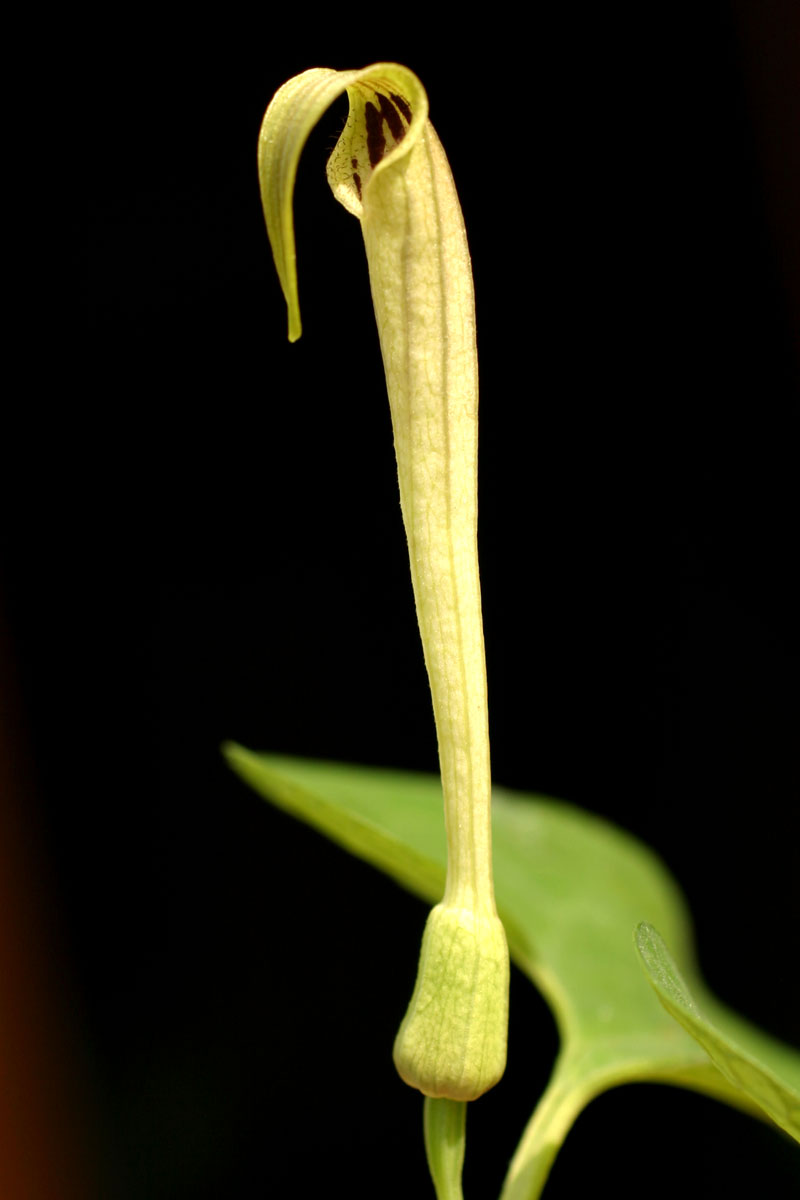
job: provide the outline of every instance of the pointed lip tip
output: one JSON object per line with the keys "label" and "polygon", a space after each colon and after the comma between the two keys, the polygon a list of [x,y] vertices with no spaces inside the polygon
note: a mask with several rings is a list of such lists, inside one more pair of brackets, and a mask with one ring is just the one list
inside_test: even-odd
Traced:
{"label": "pointed lip tip", "polygon": [[219,749],[222,756],[228,760],[244,757],[247,753],[244,747],[232,739],[226,739],[220,743]]}

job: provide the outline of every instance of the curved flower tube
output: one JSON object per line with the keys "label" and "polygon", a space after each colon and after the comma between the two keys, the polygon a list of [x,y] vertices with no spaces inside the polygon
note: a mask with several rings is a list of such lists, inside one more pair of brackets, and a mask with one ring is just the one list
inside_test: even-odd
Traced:
{"label": "curved flower tube", "polygon": [[505,934],[495,908],[491,851],[491,790],[486,679],[477,548],[477,441],[478,379],[472,273],[463,220],[448,161],[428,117],[427,95],[414,73],[394,63],[381,63],[356,71],[310,70],[289,81],[276,94],[265,115],[259,141],[259,172],[266,223],[288,309],[290,341],[301,336],[291,202],[298,160],[311,128],[334,99],[347,90],[350,106],[349,118],[327,165],[328,180],[337,199],[361,221],[392,416],[401,501],[417,612],[437,727],[448,849],[447,881],[442,901],[432,910],[425,928],[415,990],[394,1046],[395,1065],[404,1080],[430,1097],[472,1100],[497,1083],[506,1061],[509,962]]}

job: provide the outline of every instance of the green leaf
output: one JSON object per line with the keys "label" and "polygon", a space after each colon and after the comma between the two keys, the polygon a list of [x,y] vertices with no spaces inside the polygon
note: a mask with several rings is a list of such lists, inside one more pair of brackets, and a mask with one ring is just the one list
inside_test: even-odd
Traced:
{"label": "green leaf", "polygon": [[[696,980],[689,913],[677,885],[654,853],[630,836],[592,814],[558,801],[493,789],[493,836],[496,897],[513,959],[543,993],[556,1018],[563,1043],[551,1078],[509,1168],[501,1200],[530,1200],[539,1195],[560,1145],[581,1110],[600,1092],[627,1081],[665,1082],[696,1089],[760,1116],[766,1108],[762,1092],[747,1089],[708,1057],[707,1047],[667,1012],[644,977],[631,944],[631,932],[644,921],[663,931],[684,976]],[[446,846],[441,817],[441,785],[438,777],[256,754],[231,744],[225,750],[230,765],[262,795],[393,877],[406,888],[431,902],[440,898],[445,878]],[[771,1045],[768,1073],[788,1082],[800,1073],[800,1055],[751,1029],[703,992],[704,1003],[719,1029],[736,1029],[738,1045],[748,1049],[748,1067]],[[732,1045],[726,1042],[722,1057],[729,1067]],[[679,1006],[673,989],[670,1003]]]}
{"label": "green leaf", "polygon": [[658,931],[646,922],[637,928],[635,940],[642,965],[663,1006],[703,1047],[726,1079],[746,1093],[780,1126],[800,1142],[800,1061],[784,1047],[741,1022],[710,997],[702,1005],[716,1014],[718,1022],[735,1027],[733,1037],[710,1020],[700,1008]]}

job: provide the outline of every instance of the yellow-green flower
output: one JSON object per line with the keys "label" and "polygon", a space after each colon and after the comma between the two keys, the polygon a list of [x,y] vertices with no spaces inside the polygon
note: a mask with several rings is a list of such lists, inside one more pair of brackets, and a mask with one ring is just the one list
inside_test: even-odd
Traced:
{"label": "yellow-green flower", "polygon": [[431,912],[424,933],[416,987],[393,1049],[400,1076],[428,1096],[462,1100],[475,1099],[498,1081],[505,1067],[509,965],[505,934],[495,908],[491,856],[491,790],[486,683],[477,546],[477,443],[478,377],[471,265],[462,215],[447,159],[428,117],[428,98],[416,75],[395,63],[380,63],[357,71],[310,70],[289,81],[276,94],[265,115],[259,141],[259,170],[267,228],[288,308],[290,341],[301,336],[291,200],[299,155],[312,126],[345,89],[351,105],[347,123],[327,165],[328,180],[337,199],[361,221],[392,416],[400,491],[416,606],[437,727],[448,849],[447,881],[443,899]]}

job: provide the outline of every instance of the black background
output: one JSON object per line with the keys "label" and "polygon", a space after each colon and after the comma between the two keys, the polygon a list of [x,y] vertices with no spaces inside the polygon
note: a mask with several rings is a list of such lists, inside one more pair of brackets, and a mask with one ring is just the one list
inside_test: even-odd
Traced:
{"label": "black background", "polygon": [[[53,236],[65,253],[41,304],[43,334],[19,399],[3,582],[14,775],[31,871],[27,901],[36,907],[58,1034],[71,1065],[63,1090],[84,1193],[123,1200],[347,1194],[354,1197],[426,1196],[419,1100],[396,1080],[389,1051],[412,985],[425,906],[251,795],[220,763],[222,740],[299,755],[436,770],[435,739],[407,572],[388,413],[359,227],[329,196],[322,164],[344,120],[339,106],[313,134],[301,165],[296,203],[303,339],[292,347],[262,223],[254,151],[263,108],[281,82],[312,64],[345,68],[395,58],[420,74],[460,191],[473,255],[481,364],[480,530],[495,779],[507,785],[557,795],[612,818],[657,848],[689,895],[705,976],[723,998],[779,1036],[800,1044],[796,949],[798,856],[794,559],[796,502],[798,94],[791,5],[569,5],[509,22],[498,12],[427,30],[435,14],[251,16],[233,9],[177,25],[132,14],[103,27],[64,29],[65,62],[43,145]],[[602,1097],[581,1116],[547,1185],[553,1200],[595,1183],[622,1197],[673,1193],[789,1195],[797,1178],[796,1150],[767,1128],[686,1092],[631,1086]],[[514,976],[508,1079],[470,1111],[466,1196],[493,1196],[556,1053],[555,1028],[540,998]]]}

